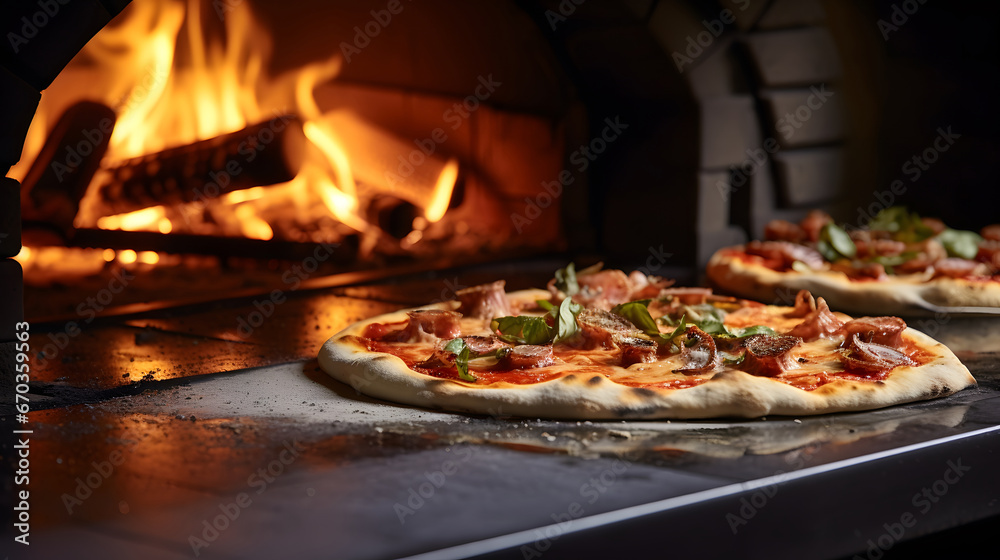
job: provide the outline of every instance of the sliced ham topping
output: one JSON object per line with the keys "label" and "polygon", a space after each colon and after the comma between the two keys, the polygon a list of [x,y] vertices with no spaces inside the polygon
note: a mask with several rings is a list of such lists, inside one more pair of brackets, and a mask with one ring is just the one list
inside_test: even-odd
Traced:
{"label": "sliced ham topping", "polygon": [[1000,270],[1000,240],[994,240],[986,239],[979,244],[979,250],[976,259],[990,266],[993,271]]}
{"label": "sliced ham topping", "polygon": [[[720,360],[714,340],[711,336],[695,326],[689,326],[682,337],[678,341],[681,347],[680,355],[683,362],[683,367],[675,370],[676,373],[693,374],[703,373],[712,370],[719,364]],[[693,341],[691,347],[687,344]]]}
{"label": "sliced ham topping", "polygon": [[917,251],[918,254],[913,258],[893,268],[896,272],[906,274],[924,272],[938,261],[947,258],[947,252],[943,245],[937,240],[932,237],[921,242],[908,246],[908,250]]}
{"label": "sliced ham topping", "polygon": [[897,317],[883,316],[881,317],[862,317],[854,319],[844,324],[835,334],[846,337],[842,347],[847,347],[853,335],[858,335],[860,340],[867,342],[871,342],[898,349],[902,344],[902,333],[907,327],[906,322]]}
{"label": "sliced ham topping", "polygon": [[500,358],[497,365],[498,369],[528,369],[548,366],[555,362],[553,355],[553,349],[551,345],[520,345],[514,347]]}
{"label": "sliced ham topping", "polygon": [[784,220],[776,219],[769,222],[765,227],[764,232],[764,236],[766,240],[777,241],[785,241],[795,243],[802,243],[806,238],[806,232],[797,224]]}
{"label": "sliced ham topping", "polygon": [[[572,299],[585,307],[609,310],[616,305],[640,299],[656,298],[663,289],[672,285],[675,281],[634,271],[627,276],[622,270],[613,269],[600,270],[600,265],[596,265],[576,274],[579,290]],[[556,280],[552,278],[546,286],[552,295],[550,300],[554,305],[559,303],[567,296],[556,287]]]}
{"label": "sliced ham topping", "polygon": [[824,265],[824,259],[820,253],[810,247],[784,241],[751,241],[745,247],[746,253],[763,257],[767,259],[779,262],[785,267],[790,267],[796,261],[800,261],[815,270],[823,269]]}
{"label": "sliced ham topping", "polygon": [[572,298],[587,307],[596,307],[602,309],[609,310],[616,305],[630,301],[629,297],[632,292],[632,285],[628,278],[623,271],[615,269],[608,269],[589,274],[581,274],[577,276],[577,281],[581,290]]}
{"label": "sliced ham topping", "polygon": [[906,244],[899,241],[883,239],[876,239],[871,242],[869,246],[870,254],[878,256],[894,256],[902,254],[906,249]]}
{"label": "sliced ham topping", "polygon": [[657,356],[658,344],[652,340],[636,337],[618,337],[617,342],[620,349],[619,355],[620,359],[620,366],[625,367],[638,363],[650,363],[656,360]]}
{"label": "sliced ham topping", "polygon": [[605,310],[591,308],[582,310],[577,317],[577,321],[583,341],[584,348],[589,349],[600,348],[611,349],[618,347],[617,340],[624,337],[635,337],[641,333],[632,323],[623,317]]}
{"label": "sliced ham topping", "polygon": [[922,224],[932,230],[935,235],[942,233],[946,228],[946,226],[943,221],[937,218],[929,217],[922,217],[921,220]]}
{"label": "sliced ham topping", "polygon": [[407,326],[400,331],[387,334],[382,340],[394,342],[435,342],[439,339],[452,339],[461,335],[460,314],[454,311],[442,310],[419,310],[408,312]]}
{"label": "sliced ham topping", "polygon": [[495,282],[460,290],[455,293],[461,305],[457,311],[467,317],[486,319],[514,315],[504,289],[505,281],[500,280]]}
{"label": "sliced ham topping", "polygon": [[785,334],[790,336],[799,337],[807,341],[811,341],[831,334],[837,331],[844,323],[831,312],[826,302],[823,298],[816,299],[816,309],[805,316],[804,320]]}
{"label": "sliced ham topping", "polygon": [[512,346],[495,336],[463,336],[462,339],[471,352],[480,355],[491,354],[502,348]]}
{"label": "sliced ham topping", "polygon": [[874,238],[872,230],[862,229],[852,229],[847,230],[847,231],[853,242],[860,248],[860,244],[869,244]]}
{"label": "sliced ham topping", "polygon": [[858,334],[852,334],[847,341],[846,345],[847,349],[842,358],[845,369],[857,373],[876,375],[881,375],[900,365],[914,365],[914,361],[898,350],[872,342],[865,342],[861,340]]}
{"label": "sliced ham topping", "polygon": [[979,276],[988,276],[990,272],[989,266],[984,263],[955,257],[950,257],[938,261],[934,263],[935,277],[964,278]]}
{"label": "sliced ham topping", "polygon": [[667,288],[673,284],[674,280],[655,276],[647,275],[639,271],[633,271],[628,276],[631,286],[631,293],[628,299],[630,301],[658,297],[663,289]]}
{"label": "sliced ham topping", "polygon": [[820,210],[813,210],[808,213],[806,217],[801,220],[799,224],[805,233],[808,240],[812,242],[818,241],[822,229],[826,224],[834,222],[832,218],[829,214]]}
{"label": "sliced ham topping", "polygon": [[447,352],[442,349],[436,349],[432,355],[425,360],[414,364],[414,367],[426,369],[449,368],[455,366],[455,353]]}
{"label": "sliced ham topping", "polygon": [[801,290],[797,293],[794,305],[793,310],[785,314],[786,317],[793,318],[803,318],[816,310],[816,300],[808,290]]}
{"label": "sliced ham topping", "polygon": [[663,297],[670,296],[673,302],[685,305],[697,305],[705,303],[712,295],[712,288],[694,287],[681,287],[677,288],[666,288],[659,293]]}
{"label": "sliced ham topping", "polygon": [[983,227],[980,234],[984,239],[996,241],[1000,241],[1000,224],[994,224]]}
{"label": "sliced ham topping", "polygon": [[883,264],[875,262],[867,262],[869,263],[864,263],[859,266],[852,266],[848,274],[851,278],[868,278],[878,280],[885,280],[888,276]]}
{"label": "sliced ham topping", "polygon": [[785,371],[798,368],[799,364],[790,351],[802,342],[802,338],[791,336],[780,336],[754,335],[747,338],[743,345],[746,350],[745,358],[740,365],[740,369],[753,375],[772,377]]}
{"label": "sliced ham topping", "polygon": [[[473,335],[461,337],[464,342],[474,355],[472,356],[491,354],[502,348],[507,348],[512,346],[494,336],[477,336]],[[417,367],[430,369],[444,367],[451,367],[455,366],[456,354],[444,349],[446,342],[442,340],[438,342],[438,346],[432,355],[422,362],[415,364]]]}

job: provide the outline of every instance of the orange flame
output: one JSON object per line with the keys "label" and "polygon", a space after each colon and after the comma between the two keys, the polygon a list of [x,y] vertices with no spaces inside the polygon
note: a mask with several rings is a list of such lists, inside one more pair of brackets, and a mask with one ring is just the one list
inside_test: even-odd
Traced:
{"label": "orange flame", "polygon": [[[238,235],[256,239],[273,239],[290,215],[306,224],[341,223],[371,238],[380,234],[363,216],[366,197],[371,198],[372,186],[361,181],[354,166],[360,151],[385,151],[382,155],[368,158],[367,176],[373,176],[372,167],[396,160],[378,141],[358,142],[353,128],[341,129],[317,103],[315,89],[335,79],[341,68],[340,54],[277,76],[267,75],[272,48],[269,31],[255,18],[248,3],[228,4],[220,34],[217,21],[202,21],[202,0],[154,0],[132,3],[109,27],[101,31],[46,92],[27,138],[21,163],[10,172],[16,178],[23,178],[58,114],[72,103],[85,98],[103,101],[119,115],[104,161],[109,164],[236,131],[280,113],[298,115],[307,141],[306,157],[296,177],[287,183],[232,192],[197,206],[155,207],[107,217],[94,187],[107,176],[99,171],[82,203],[76,226],[135,231],[212,233],[218,235]],[[404,197],[423,209],[422,227],[440,220],[446,214],[459,171],[458,160],[450,159],[432,166],[422,188]],[[120,262],[151,262],[153,257],[111,252]],[[409,236],[408,243],[420,241],[421,235]]]}

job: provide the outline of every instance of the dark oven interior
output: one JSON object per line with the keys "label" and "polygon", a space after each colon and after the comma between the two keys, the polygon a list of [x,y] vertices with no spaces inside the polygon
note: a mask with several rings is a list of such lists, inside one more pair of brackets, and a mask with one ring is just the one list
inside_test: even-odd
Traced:
{"label": "dark oven interior", "polygon": [[[667,427],[637,447],[612,426],[599,431],[612,445],[581,453],[590,429],[539,422],[520,434],[502,418],[476,419],[472,429],[379,414],[373,401],[329,406],[298,432],[271,406],[312,407],[321,390],[359,399],[317,372],[314,349],[335,331],[364,316],[453,297],[456,290],[502,275],[513,289],[540,285],[569,260],[633,268],[695,285],[714,250],[760,236],[769,219],[797,220],[816,207],[859,226],[884,207],[901,204],[966,229],[997,222],[1000,195],[992,165],[1000,151],[996,103],[998,6],[984,2],[769,0],[494,0],[466,3],[432,0],[338,1],[190,0],[15,0],[0,6],[0,133],[0,359],[14,356],[15,326],[27,320],[34,330],[31,398],[43,458],[61,457],[41,472],[54,482],[38,493],[37,526],[57,533],[73,526],[75,476],[89,481],[68,457],[100,466],[125,452],[130,479],[104,477],[115,489],[77,512],[96,525],[83,542],[105,539],[125,554],[133,541],[169,554],[189,552],[186,530],[202,520],[201,504],[237,490],[224,471],[256,465],[293,439],[314,473],[337,472],[317,482],[305,475],[271,494],[277,512],[308,492],[345,492],[359,464],[382,461],[445,453],[439,443],[475,450],[470,465],[519,465],[524,450],[567,457],[566,475],[616,473],[615,456],[660,484],[654,494],[667,500],[727,480],[748,481],[804,458],[824,463],[870,452],[869,440],[816,437],[796,448],[790,427],[767,428],[763,437],[785,442],[759,462],[752,440],[715,426],[741,452],[739,461],[725,463],[726,450],[693,449]],[[360,528],[351,556],[380,557],[420,552],[524,529],[499,485],[490,493],[508,520],[489,531],[460,523],[459,538],[422,538],[408,527],[398,548],[380,543],[376,530]],[[901,425],[900,441],[917,443],[923,430],[947,431],[962,424],[948,408],[839,423],[838,427],[878,439]],[[253,389],[236,405],[224,393],[247,371],[257,383],[284,383],[269,368],[292,366],[311,388],[302,404],[296,393]],[[156,513],[164,508],[195,509],[160,528],[123,519],[131,510]],[[634,484],[590,514],[641,502],[646,490]],[[181,449],[204,444],[219,456],[215,469]],[[946,515],[930,524],[935,531],[987,515],[980,509],[964,518]],[[353,531],[347,510],[322,510],[345,524],[344,539]],[[566,495],[555,489],[539,498],[545,512]],[[833,546],[845,555],[864,548],[863,539]],[[367,486],[351,499],[386,502]],[[684,467],[685,483],[670,482],[664,470]],[[315,554],[322,538],[313,536],[297,549]],[[230,543],[227,554],[260,554]],[[372,422],[343,419],[373,413]]]}

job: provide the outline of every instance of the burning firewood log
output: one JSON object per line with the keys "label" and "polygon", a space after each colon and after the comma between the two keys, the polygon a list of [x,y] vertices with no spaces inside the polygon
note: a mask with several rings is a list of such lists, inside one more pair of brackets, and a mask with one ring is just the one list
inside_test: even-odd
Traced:
{"label": "burning firewood log", "polygon": [[100,103],[85,101],[74,105],[65,111],[53,128],[49,137],[23,181],[22,214],[25,229],[36,228],[48,229],[61,236],[65,236],[72,228],[80,203],[107,149],[116,121],[116,115],[112,109]]}
{"label": "burning firewood log", "polygon": [[301,165],[304,141],[300,119],[289,115],[279,115],[270,120],[252,125],[232,133],[124,161],[107,169],[107,180],[97,186],[97,194],[109,213],[125,213],[153,206],[197,202],[205,203],[227,193],[244,189],[287,182],[295,177]]}

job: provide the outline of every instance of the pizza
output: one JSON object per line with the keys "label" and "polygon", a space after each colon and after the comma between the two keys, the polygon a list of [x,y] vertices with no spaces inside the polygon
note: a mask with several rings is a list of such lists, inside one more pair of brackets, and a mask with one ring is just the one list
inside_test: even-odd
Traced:
{"label": "pizza", "polygon": [[616,419],[758,417],[769,415],[802,415],[865,410],[948,395],[976,383],[967,369],[948,348],[895,317],[853,317],[831,310],[826,301],[801,290],[791,306],[769,305],[714,293],[709,287],[675,287],[666,279],[597,266],[579,271],[571,264],[557,272],[546,288],[506,292],[504,280],[458,291],[457,299],[373,317],[348,327],[323,343],[318,362],[327,374],[369,396],[415,406],[481,414],[566,419]]}
{"label": "pizza", "polygon": [[773,220],[765,227],[765,239],[718,250],[709,261],[706,271],[709,283],[721,291],[766,302],[790,301],[801,288],[823,297],[836,309],[864,313],[912,316],[946,313],[1000,315],[1000,224],[986,226],[979,233],[949,228],[940,219],[921,217],[903,207],[890,207],[881,211],[863,228],[842,227],[823,211],[813,210],[798,224],[783,220]]}

